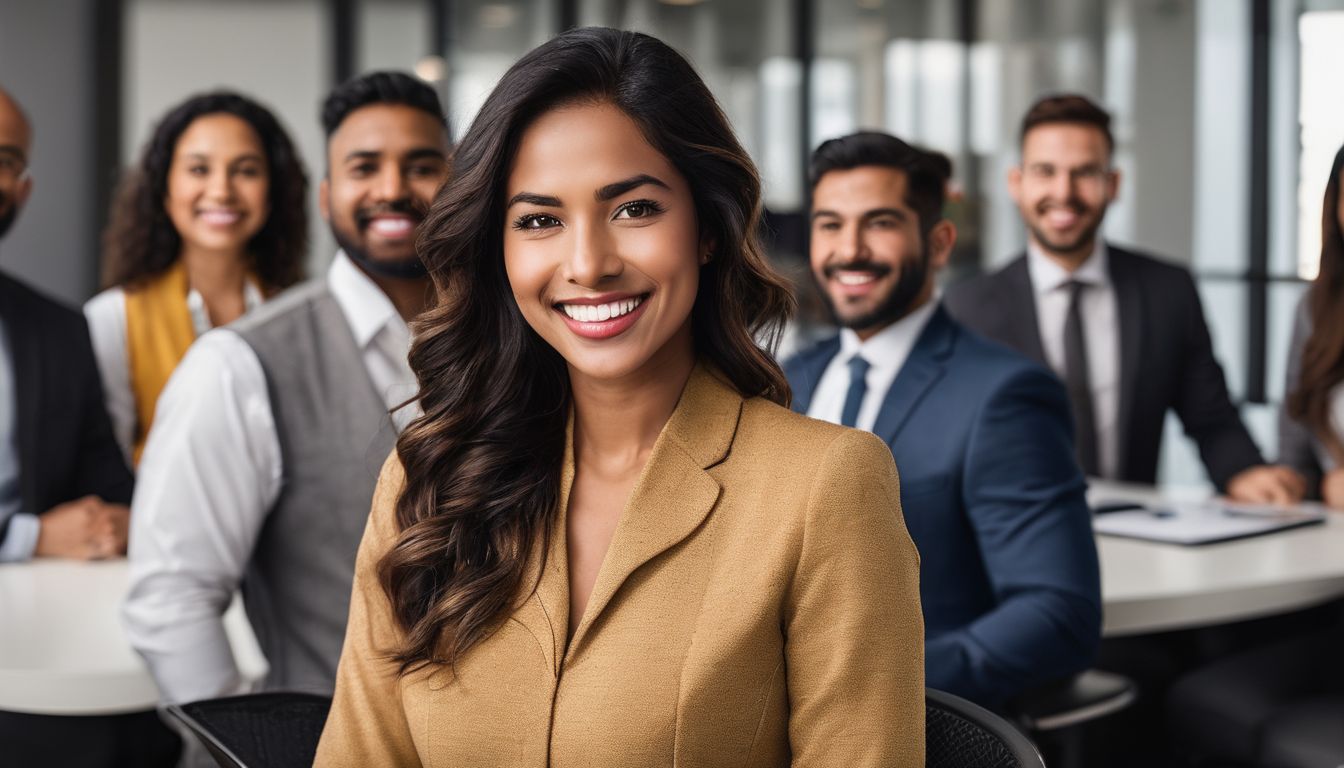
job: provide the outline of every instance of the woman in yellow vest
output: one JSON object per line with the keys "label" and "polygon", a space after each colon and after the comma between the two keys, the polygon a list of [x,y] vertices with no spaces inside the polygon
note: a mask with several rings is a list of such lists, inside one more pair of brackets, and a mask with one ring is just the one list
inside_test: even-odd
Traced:
{"label": "woman in yellow vest", "polygon": [[169,112],[158,124],[137,165],[122,182],[104,238],[103,281],[107,288],[84,306],[115,432],[128,460],[137,464],[152,423],[157,396],[195,338],[210,329],[233,321],[265,299],[302,279],[307,248],[306,176],[291,140],[271,112],[253,101],[233,93],[221,92],[193,96]]}

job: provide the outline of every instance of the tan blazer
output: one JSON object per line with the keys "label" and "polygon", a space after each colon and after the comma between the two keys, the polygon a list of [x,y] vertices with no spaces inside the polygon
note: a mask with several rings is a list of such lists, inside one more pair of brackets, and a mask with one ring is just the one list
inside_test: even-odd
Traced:
{"label": "tan blazer", "polygon": [[[375,572],[376,563],[397,537],[394,504],[405,478],[394,457],[384,470],[358,559],[348,626],[333,705],[316,757],[318,766],[688,766],[922,766],[924,746],[923,634],[918,585],[918,557],[901,517],[897,476],[889,448],[873,435],[805,418],[759,398],[746,399],[701,366],[697,368],[658,440],[617,527],[584,616],[566,647],[569,587],[564,514],[573,474],[572,449],[567,451],[558,518],[551,541],[537,545],[521,605],[493,635],[458,661],[456,679],[442,666],[399,677],[381,653],[401,639]],[[549,546],[545,569],[536,582],[543,546]]]}

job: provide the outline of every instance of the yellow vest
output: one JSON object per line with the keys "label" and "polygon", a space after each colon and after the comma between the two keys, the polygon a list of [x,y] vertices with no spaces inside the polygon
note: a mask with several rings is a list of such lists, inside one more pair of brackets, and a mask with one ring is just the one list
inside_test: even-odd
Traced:
{"label": "yellow vest", "polygon": [[185,263],[180,259],[152,281],[125,292],[127,344],[131,386],[136,405],[137,422],[133,440],[133,463],[138,465],[153,418],[156,402],[169,377],[196,338],[187,301],[189,286]]}

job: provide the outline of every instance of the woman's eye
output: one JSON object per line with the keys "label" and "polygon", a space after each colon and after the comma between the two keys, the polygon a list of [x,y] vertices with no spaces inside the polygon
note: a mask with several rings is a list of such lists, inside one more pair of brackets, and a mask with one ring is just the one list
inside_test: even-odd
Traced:
{"label": "woman's eye", "polygon": [[198,176],[204,176],[208,174],[208,168],[203,165],[195,165],[188,168],[188,173]]}
{"label": "woman's eye", "polygon": [[617,212],[615,218],[625,218],[630,219],[645,218],[656,214],[662,212],[662,208],[657,202],[650,200],[639,200],[624,204]]}
{"label": "woman's eye", "polygon": [[513,228],[517,230],[529,230],[534,231],[546,229],[557,226],[561,223],[555,217],[543,214],[528,214],[517,219],[513,224]]}

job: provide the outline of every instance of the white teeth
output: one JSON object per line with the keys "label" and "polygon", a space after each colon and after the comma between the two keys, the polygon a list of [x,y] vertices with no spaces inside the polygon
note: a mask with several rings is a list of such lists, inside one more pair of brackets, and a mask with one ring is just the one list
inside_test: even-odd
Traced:
{"label": "white teeth", "polygon": [[597,305],[589,305],[561,303],[559,306],[568,317],[579,322],[591,323],[604,321],[622,316],[632,311],[642,302],[643,298],[639,297]]}
{"label": "white teeth", "polygon": [[413,224],[410,220],[402,218],[377,218],[368,226],[379,234],[386,237],[403,237],[409,235],[413,228]]}
{"label": "white teeth", "polygon": [[217,210],[204,210],[199,213],[200,217],[208,223],[218,225],[229,225],[239,220],[240,214],[235,211],[215,209]]}
{"label": "white teeth", "polygon": [[836,272],[836,279],[843,285],[861,285],[873,282],[877,279],[875,274],[864,272],[842,272]]}

